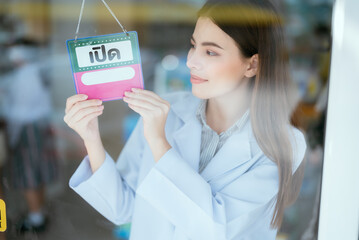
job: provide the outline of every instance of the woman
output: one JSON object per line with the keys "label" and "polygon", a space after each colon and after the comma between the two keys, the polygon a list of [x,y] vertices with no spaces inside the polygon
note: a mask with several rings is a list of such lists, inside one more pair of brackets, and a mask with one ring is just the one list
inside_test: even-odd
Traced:
{"label": "woman", "polygon": [[292,106],[289,97],[289,82],[279,17],[269,1],[237,0],[233,1],[209,1],[201,8],[191,41],[192,46],[188,54],[187,64],[191,73],[192,93],[181,92],[167,95],[164,99],[150,91],[138,89],[125,93],[124,100],[130,108],[142,116],[121,153],[116,164],[105,151],[99,134],[97,117],[102,114],[103,108],[100,100],[86,100],[86,95],[74,95],[67,100],[65,122],[83,138],[88,154],[70,180],[70,186],[103,215],[116,224],[132,222],[131,239],[274,239],[282,220],[284,208],[296,199],[302,178],[301,171],[296,171],[304,156],[306,145],[302,132],[289,125],[289,116]]}

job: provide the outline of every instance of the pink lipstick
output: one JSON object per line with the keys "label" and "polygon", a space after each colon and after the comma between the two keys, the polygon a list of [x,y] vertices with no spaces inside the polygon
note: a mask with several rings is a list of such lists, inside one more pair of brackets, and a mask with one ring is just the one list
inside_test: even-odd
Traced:
{"label": "pink lipstick", "polygon": [[203,83],[209,81],[204,79],[203,79],[191,74],[191,78],[190,80],[192,84],[198,84]]}

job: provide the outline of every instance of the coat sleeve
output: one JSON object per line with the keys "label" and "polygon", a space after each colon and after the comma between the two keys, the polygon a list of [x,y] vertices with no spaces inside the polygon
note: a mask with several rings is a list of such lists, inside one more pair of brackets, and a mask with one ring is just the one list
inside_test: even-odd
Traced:
{"label": "coat sleeve", "polygon": [[96,172],[92,173],[88,157],[86,156],[70,179],[69,186],[94,208],[109,220],[118,225],[131,221],[133,211],[138,172],[142,156],[143,142],[142,124],[140,119],[127,142],[122,150],[117,163],[121,163],[116,165],[112,158],[106,153],[106,157],[104,162]]}
{"label": "coat sleeve", "polygon": [[[275,202],[275,198],[278,190],[278,171],[277,166],[262,153],[258,157],[260,163],[250,169],[242,175],[235,179],[218,192],[213,192],[209,183],[204,180],[194,169],[189,166],[172,147],[156,164],[151,170],[138,187],[137,192],[140,195],[150,203],[177,227],[187,234],[190,239],[204,239],[211,240],[231,239],[242,235],[254,223],[261,220],[264,216],[268,216],[268,212],[273,213],[271,208]],[[300,153],[297,157],[302,159],[306,147],[305,142],[301,142]]]}

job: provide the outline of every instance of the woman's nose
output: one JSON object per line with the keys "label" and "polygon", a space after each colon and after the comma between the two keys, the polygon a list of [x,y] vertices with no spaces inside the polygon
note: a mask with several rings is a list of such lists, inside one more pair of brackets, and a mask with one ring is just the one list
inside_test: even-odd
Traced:
{"label": "woman's nose", "polygon": [[191,49],[188,54],[187,56],[187,60],[186,64],[189,69],[193,69],[200,70],[201,68],[201,62],[198,55],[195,50],[196,49]]}

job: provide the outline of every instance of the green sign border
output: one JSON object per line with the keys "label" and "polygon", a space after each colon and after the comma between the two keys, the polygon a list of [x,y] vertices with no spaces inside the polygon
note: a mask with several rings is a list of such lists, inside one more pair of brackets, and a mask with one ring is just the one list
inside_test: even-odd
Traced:
{"label": "green sign border", "polygon": [[[137,32],[135,31],[128,31],[129,37],[124,33],[118,33],[106,35],[95,36],[83,38],[78,38],[76,43],[74,39],[68,40],[66,42],[67,47],[72,67],[74,73],[83,72],[102,69],[107,68],[115,67],[133,64],[140,64],[139,47]],[[135,58],[131,61],[127,61],[118,63],[113,63],[94,66],[84,67],[80,68],[77,61],[76,54],[76,50],[75,52],[76,47],[90,45],[97,45],[101,42],[105,43],[126,41],[131,40],[133,58]]]}

